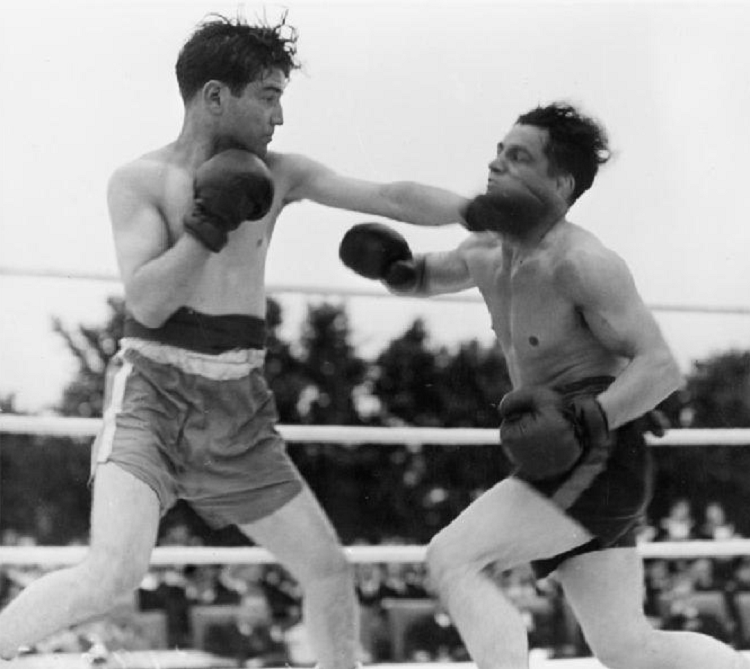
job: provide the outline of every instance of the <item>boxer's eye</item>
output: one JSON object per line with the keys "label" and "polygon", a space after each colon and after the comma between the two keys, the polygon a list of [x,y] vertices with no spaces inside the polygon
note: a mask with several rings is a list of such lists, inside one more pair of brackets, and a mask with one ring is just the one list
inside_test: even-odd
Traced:
{"label": "boxer's eye", "polygon": [[521,149],[510,149],[507,154],[508,159],[515,162],[528,162],[529,158],[529,154],[525,151]]}

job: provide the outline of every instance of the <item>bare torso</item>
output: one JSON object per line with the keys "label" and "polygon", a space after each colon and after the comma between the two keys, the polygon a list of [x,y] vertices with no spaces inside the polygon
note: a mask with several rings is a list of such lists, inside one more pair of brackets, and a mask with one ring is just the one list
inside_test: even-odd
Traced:
{"label": "bare torso", "polygon": [[[209,314],[242,314],[264,317],[266,308],[265,283],[264,279],[267,253],[277,218],[284,206],[289,177],[285,173],[283,156],[269,153],[265,160],[274,177],[275,189],[274,201],[269,214],[260,221],[246,222],[230,234],[230,242],[222,252],[209,257],[202,269],[196,288],[184,306]],[[140,173],[152,201],[161,213],[168,229],[168,245],[172,246],[183,233],[183,219],[193,204],[193,173],[175,157],[170,145],[139,159],[131,166]]]}
{"label": "bare torso", "polygon": [[472,277],[483,296],[491,316],[492,324],[506,358],[514,387],[542,384],[553,386],[592,376],[606,375],[617,376],[627,361],[606,349],[592,334],[580,305],[576,304],[568,289],[565,263],[571,246],[600,244],[593,236],[575,225],[565,222],[558,225],[537,248],[522,257],[511,247],[503,247],[499,236],[492,233],[475,234],[463,247],[463,255]]}

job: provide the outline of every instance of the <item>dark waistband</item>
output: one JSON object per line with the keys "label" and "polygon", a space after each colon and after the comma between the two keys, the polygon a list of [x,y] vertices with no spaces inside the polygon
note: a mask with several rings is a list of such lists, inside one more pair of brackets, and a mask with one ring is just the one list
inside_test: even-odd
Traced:
{"label": "dark waistband", "polygon": [[158,342],[202,353],[217,354],[234,349],[264,349],[266,334],[265,320],[257,317],[237,314],[219,315],[208,315],[182,306],[159,328],[149,328],[140,323],[130,314],[125,315],[124,337],[135,337]]}
{"label": "dark waistband", "polygon": [[575,381],[557,386],[553,388],[569,400],[580,395],[586,395],[597,394],[607,389],[615,379],[615,377],[609,376],[594,376],[583,378]]}

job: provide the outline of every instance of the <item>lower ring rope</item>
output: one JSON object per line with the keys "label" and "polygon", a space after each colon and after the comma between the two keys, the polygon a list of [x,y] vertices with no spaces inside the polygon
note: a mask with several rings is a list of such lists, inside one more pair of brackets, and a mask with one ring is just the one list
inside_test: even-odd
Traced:
{"label": "lower ring rope", "polygon": [[[198,565],[221,564],[274,564],[278,561],[266,549],[255,547],[198,547],[164,546],[155,548],[152,554],[151,565],[193,564]],[[652,542],[640,544],[637,548],[644,559],[692,559],[702,557],[738,557],[750,555],[750,538],[719,541]],[[83,560],[88,550],[87,546],[0,546],[0,565],[35,565],[58,566],[76,564]],[[378,563],[417,563],[425,561],[426,546],[416,545],[345,546],[344,550],[350,562],[359,564]]]}

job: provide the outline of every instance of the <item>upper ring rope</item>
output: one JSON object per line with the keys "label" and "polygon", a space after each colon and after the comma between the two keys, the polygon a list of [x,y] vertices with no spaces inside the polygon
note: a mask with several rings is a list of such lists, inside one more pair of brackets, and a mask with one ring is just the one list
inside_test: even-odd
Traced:
{"label": "upper ring rope", "polygon": [[[327,286],[316,286],[293,284],[272,284],[266,287],[269,293],[283,293],[307,295],[338,295],[346,297],[388,298],[395,297],[383,288],[358,288]],[[30,269],[4,266],[0,266],[0,276],[81,280],[90,281],[119,282],[119,277],[111,273],[70,271],[55,269]],[[658,304],[649,304],[649,308],[655,312],[670,313],[685,313],[750,316],[750,306],[734,306]],[[456,294],[435,296],[430,300],[460,303],[483,303],[483,299],[475,289]],[[421,297],[398,296],[402,299],[425,299]]]}

